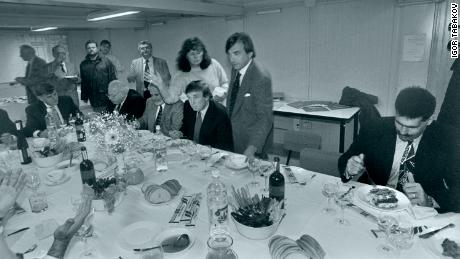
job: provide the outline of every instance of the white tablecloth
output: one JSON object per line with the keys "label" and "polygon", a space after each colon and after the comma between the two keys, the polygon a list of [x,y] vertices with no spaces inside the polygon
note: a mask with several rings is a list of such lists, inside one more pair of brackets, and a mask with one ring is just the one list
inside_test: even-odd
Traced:
{"label": "white tablecloth", "polygon": [[[339,226],[335,221],[337,215],[333,216],[322,213],[322,209],[326,206],[326,198],[320,194],[323,183],[328,180],[340,180],[326,175],[319,174],[305,186],[286,184],[287,213],[276,234],[284,235],[295,240],[304,234],[309,234],[319,242],[326,252],[326,258],[388,258],[388,255],[378,253],[377,247],[386,240],[374,238],[370,230],[377,229],[376,223],[354,211],[347,209],[345,213],[346,218],[351,222],[351,226]],[[96,237],[89,237],[88,242],[89,247],[95,247],[102,258],[139,258],[135,253],[122,249],[118,242],[118,235],[123,228],[138,221],[153,221],[165,228],[177,226],[168,222],[180,199],[164,206],[153,206],[145,201],[140,189],[141,185],[129,186],[126,195],[110,216],[107,212],[95,212],[94,224]],[[41,213],[31,213],[27,200],[30,191],[24,192],[20,199],[28,212],[11,219],[6,229],[13,230],[26,226],[31,227],[29,231],[7,238],[15,252],[23,252],[36,242],[39,246],[33,253],[28,254],[26,258],[32,258],[46,251],[52,242],[52,237],[39,241],[35,239],[33,227],[41,221],[47,219],[55,219],[60,224],[74,215],[69,196],[78,194],[81,190],[81,180],[78,166],[71,169],[71,180],[61,185],[52,187],[41,184],[41,190],[47,193],[49,209]],[[153,161],[140,165],[148,180],[153,180],[159,184],[169,179],[178,179],[188,193],[202,192],[203,196],[197,226],[188,228],[196,235],[196,241],[191,249],[180,257],[169,254],[164,258],[205,258],[208,250],[206,243],[208,236],[208,220],[206,198],[206,189],[211,180],[210,174],[203,174],[204,161],[192,162],[196,166],[191,167],[180,162],[169,163],[169,170],[165,173],[160,174],[155,171]],[[268,240],[249,240],[238,233],[231,219],[229,223],[234,242],[233,248],[240,259],[251,258],[270,258],[268,247]],[[228,188],[232,183],[237,187],[251,181],[252,175],[245,169],[236,172],[221,166],[221,178]],[[447,214],[414,222],[418,225],[441,226],[447,223],[456,223],[457,227],[449,231],[458,231],[460,224],[460,216],[456,214]],[[409,250],[403,251],[400,258],[437,258],[424,247],[424,243],[416,237],[414,246]],[[74,237],[68,249],[66,258],[78,258],[83,248],[83,243]],[[38,168],[42,176],[51,169]],[[264,178],[257,177],[260,182],[259,189],[263,188]],[[96,153],[93,148],[89,158],[94,160]],[[304,171],[305,174],[310,175],[314,172]],[[33,163],[25,168],[34,167]]]}

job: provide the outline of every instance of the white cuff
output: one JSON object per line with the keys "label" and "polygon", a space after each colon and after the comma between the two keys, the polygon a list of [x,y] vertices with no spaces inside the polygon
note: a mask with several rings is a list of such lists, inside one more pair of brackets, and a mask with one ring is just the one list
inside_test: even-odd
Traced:
{"label": "white cuff", "polygon": [[40,137],[38,135],[40,132],[40,130],[37,130],[33,132],[33,137],[38,138],[36,137]]}

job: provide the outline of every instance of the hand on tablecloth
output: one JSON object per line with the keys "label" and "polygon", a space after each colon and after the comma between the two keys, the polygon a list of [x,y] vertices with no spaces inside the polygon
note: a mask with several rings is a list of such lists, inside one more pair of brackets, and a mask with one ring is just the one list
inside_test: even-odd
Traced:
{"label": "hand on tablecloth", "polygon": [[8,213],[9,210],[13,208],[17,198],[23,189],[25,185],[25,174],[21,171],[23,170],[19,170],[13,173],[9,172],[5,174],[0,174],[0,218],[5,217]]}
{"label": "hand on tablecloth", "polygon": [[408,182],[403,186],[403,190],[404,192],[411,202],[411,204],[430,207],[434,205],[432,204],[431,204],[430,200],[427,195],[424,191],[422,187],[419,183]]}
{"label": "hand on tablecloth", "polygon": [[247,157],[247,162],[250,163],[255,159],[255,154],[257,150],[257,148],[255,146],[251,145],[249,145],[246,149],[243,154]]}
{"label": "hand on tablecloth", "polygon": [[14,144],[15,140],[16,142],[15,138],[12,134],[8,133],[3,133],[0,138],[1,142],[9,146],[10,145]]}

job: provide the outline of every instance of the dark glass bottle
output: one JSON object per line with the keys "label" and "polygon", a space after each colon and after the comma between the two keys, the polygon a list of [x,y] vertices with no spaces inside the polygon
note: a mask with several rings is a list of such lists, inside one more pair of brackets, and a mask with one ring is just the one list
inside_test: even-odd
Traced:
{"label": "dark glass bottle", "polygon": [[32,160],[30,156],[29,157],[28,145],[27,141],[23,132],[23,128],[22,121],[20,120],[16,120],[18,121],[15,121],[17,132],[17,147],[20,153],[20,160],[21,164],[27,164],[31,163]]}
{"label": "dark glass bottle", "polygon": [[284,200],[285,190],[285,181],[284,177],[280,172],[280,161],[279,157],[275,157],[274,159],[275,165],[275,171],[270,175],[269,180],[269,197],[272,198],[276,199],[278,201],[282,201]]}
{"label": "dark glass bottle", "polygon": [[80,172],[83,185],[84,184],[89,184],[87,185],[92,186],[95,184],[96,180],[94,168],[92,161],[88,159],[88,155],[87,152],[86,147],[82,147],[81,149],[82,155],[82,161],[80,164]]}
{"label": "dark glass bottle", "polygon": [[77,138],[78,143],[79,142],[85,142],[86,140],[86,135],[85,130],[83,124],[83,120],[81,117],[80,113],[77,113],[76,115],[75,126]]}

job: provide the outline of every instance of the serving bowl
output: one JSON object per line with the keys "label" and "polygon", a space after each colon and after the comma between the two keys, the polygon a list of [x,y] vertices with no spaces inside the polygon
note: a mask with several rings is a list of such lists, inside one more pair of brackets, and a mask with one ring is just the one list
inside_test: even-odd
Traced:
{"label": "serving bowl", "polygon": [[63,160],[63,152],[62,152],[55,155],[46,157],[39,157],[38,155],[34,154],[33,159],[37,165],[38,166],[44,168],[50,167],[54,166]]}
{"label": "serving bowl", "polygon": [[269,226],[262,227],[256,228],[248,226],[245,225],[240,223],[232,216],[231,217],[239,233],[245,237],[249,239],[257,240],[261,240],[266,239],[273,235],[276,232],[279,225],[281,221],[281,219]]}

